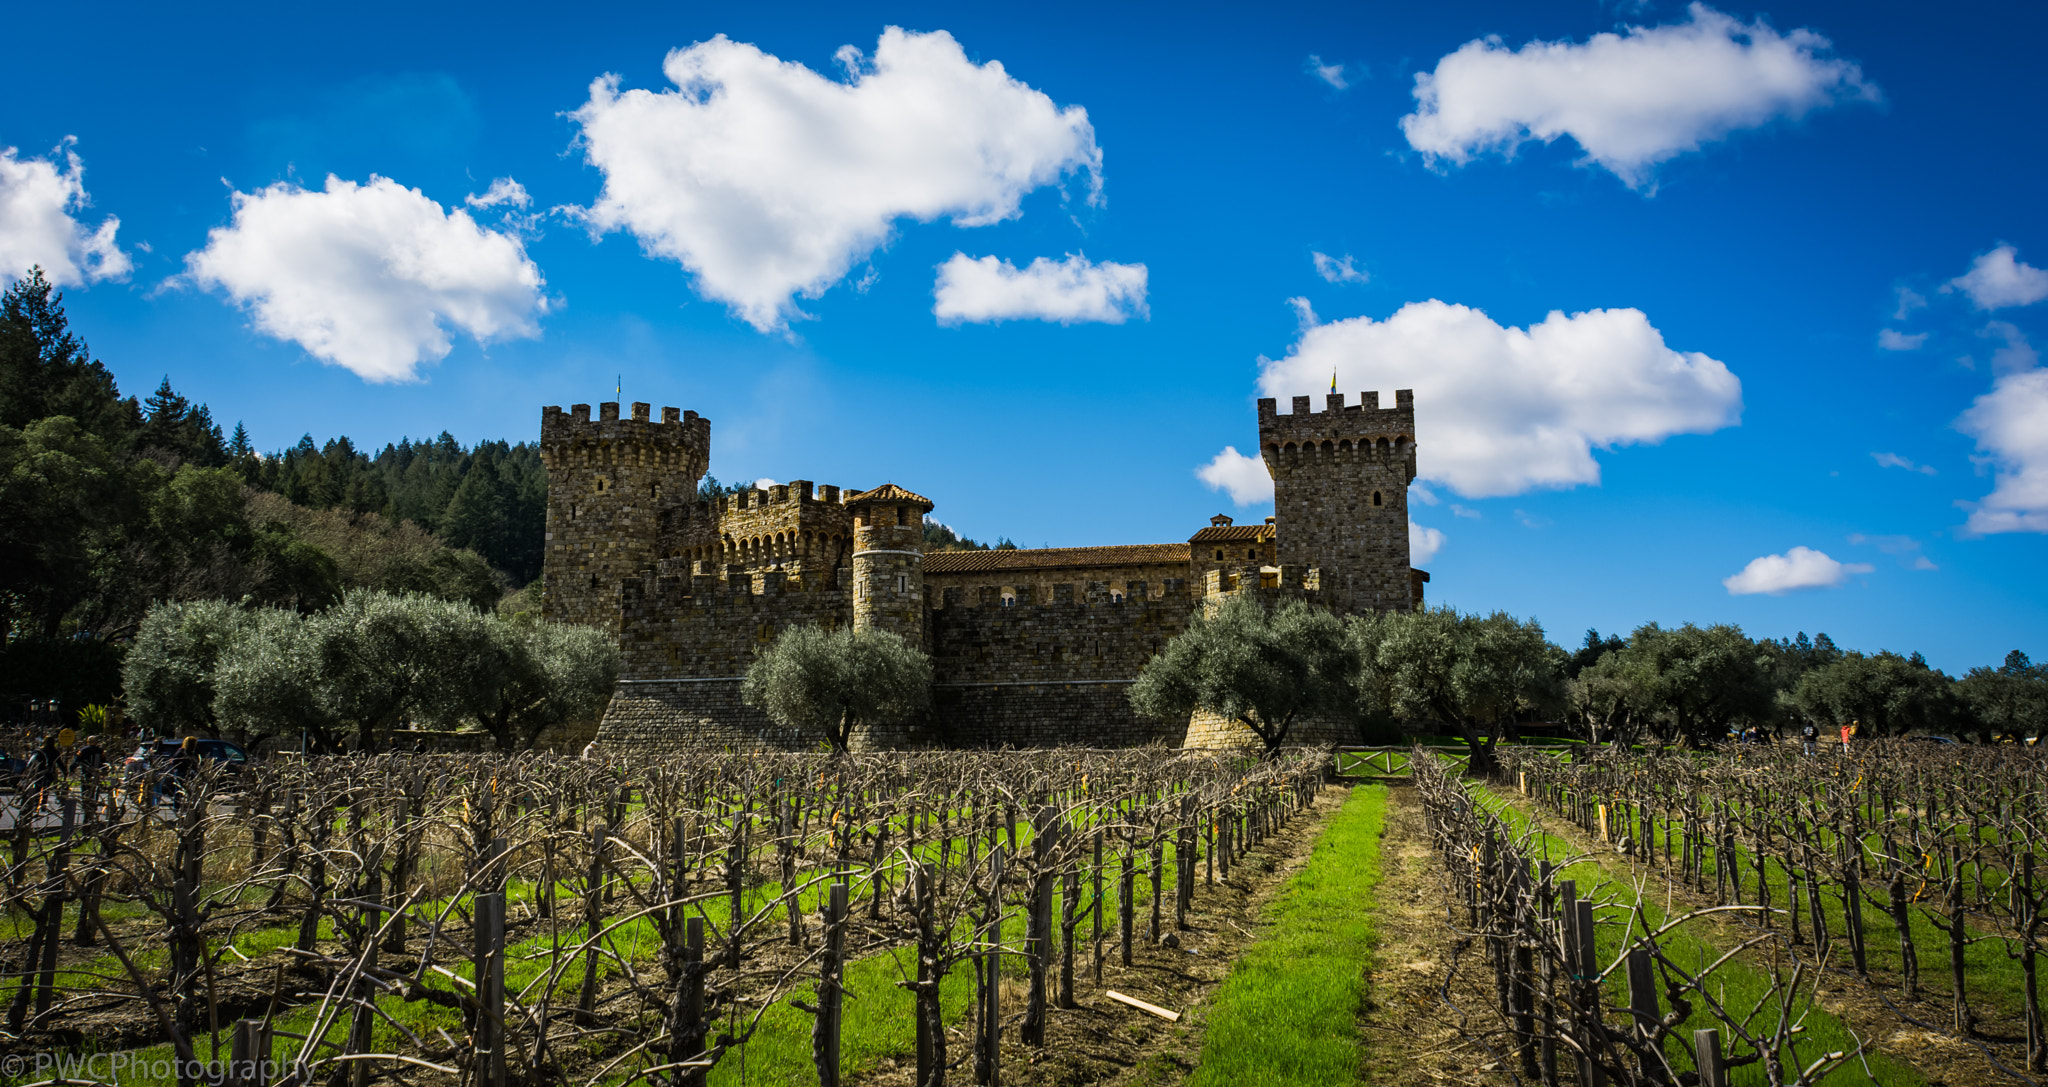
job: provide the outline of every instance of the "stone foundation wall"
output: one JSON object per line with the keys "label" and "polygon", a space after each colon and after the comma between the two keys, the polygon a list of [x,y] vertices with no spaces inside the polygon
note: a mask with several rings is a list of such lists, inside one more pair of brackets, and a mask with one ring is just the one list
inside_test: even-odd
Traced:
{"label": "stone foundation wall", "polygon": [[996,586],[945,588],[940,606],[930,610],[930,643],[936,681],[941,684],[1104,681],[1133,681],[1143,664],[1186,628],[1197,604],[1178,588],[1161,599],[1137,592],[1115,601],[1107,583],[1093,582],[1080,586],[1055,584],[1045,602],[1001,606]]}
{"label": "stone foundation wall", "polygon": [[[1178,742],[1185,748],[1237,749],[1258,749],[1263,746],[1257,735],[1241,723],[1198,710],[1186,725]],[[1284,742],[1286,746],[1353,745],[1360,743],[1358,731],[1347,722],[1330,717],[1304,717],[1293,723]]]}
{"label": "stone foundation wall", "polygon": [[1139,717],[1128,702],[1129,681],[1098,682],[936,685],[931,739],[942,746],[972,748],[1076,746],[1097,747],[1125,747],[1179,744],[1185,729],[1184,723]]}

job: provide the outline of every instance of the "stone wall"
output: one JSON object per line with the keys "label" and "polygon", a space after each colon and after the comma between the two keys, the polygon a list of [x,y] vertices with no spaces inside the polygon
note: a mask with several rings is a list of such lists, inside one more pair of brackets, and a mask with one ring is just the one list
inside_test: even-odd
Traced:
{"label": "stone wall", "polygon": [[788,627],[810,624],[834,629],[851,620],[850,594],[841,587],[799,589],[778,571],[750,575],[736,567],[732,578],[709,575],[626,579],[621,586],[620,678],[625,681],[742,676],[760,652]]}
{"label": "stone wall", "polygon": [[1279,415],[1273,397],[1257,401],[1262,455],[1274,480],[1279,564],[1318,569],[1329,605],[1343,611],[1408,610],[1414,606],[1406,510],[1407,486],[1417,473],[1412,391],[1399,389],[1393,409],[1379,409],[1377,392],[1362,393],[1360,405],[1345,407],[1343,394],[1329,394],[1323,412],[1311,412],[1309,396],[1293,397],[1291,415]]}
{"label": "stone wall", "polygon": [[815,738],[799,735],[774,724],[764,713],[742,703],[740,677],[621,681],[606,712],[598,737],[602,750],[611,755],[656,754],[702,751],[809,748],[817,742]]}
{"label": "stone wall", "polygon": [[1003,606],[999,586],[953,587],[941,591],[940,606],[929,611],[935,678],[933,721],[923,730],[937,744],[972,747],[1079,745],[1109,747],[1180,742],[1186,722],[1141,719],[1129,705],[1128,692],[1142,665],[1188,625],[1195,607],[1182,581],[1169,578],[1156,596],[1147,582],[1134,582],[1120,600],[1105,582],[1051,585],[1047,601]]}

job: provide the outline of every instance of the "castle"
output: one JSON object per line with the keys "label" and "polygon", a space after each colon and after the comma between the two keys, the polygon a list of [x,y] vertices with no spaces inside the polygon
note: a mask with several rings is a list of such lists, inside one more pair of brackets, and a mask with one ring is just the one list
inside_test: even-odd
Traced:
{"label": "castle", "polygon": [[[541,455],[549,475],[543,614],[549,619],[606,628],[622,651],[618,686],[598,730],[599,744],[613,751],[810,745],[740,701],[741,679],[755,655],[783,630],[803,623],[888,630],[931,655],[934,672],[933,710],[927,718],[856,738],[857,746],[1214,745],[1242,740],[1225,721],[1154,721],[1136,716],[1125,697],[1140,668],[1207,605],[1232,594],[1310,599],[1339,612],[1420,609],[1428,573],[1410,568],[1406,489],[1417,473],[1412,391],[1400,390],[1388,409],[1369,391],[1349,406],[1334,392],[1318,413],[1302,395],[1281,415],[1273,398],[1258,401],[1260,447],[1275,488],[1275,516],[1248,526],[1221,515],[1181,543],[925,553],[923,528],[934,502],[893,483],[858,492],[801,480],[703,501],[697,487],[709,466],[709,421],[694,413],[636,403],[624,419],[617,403],[542,409]],[[1296,726],[1297,739],[1349,741],[1334,722]]]}

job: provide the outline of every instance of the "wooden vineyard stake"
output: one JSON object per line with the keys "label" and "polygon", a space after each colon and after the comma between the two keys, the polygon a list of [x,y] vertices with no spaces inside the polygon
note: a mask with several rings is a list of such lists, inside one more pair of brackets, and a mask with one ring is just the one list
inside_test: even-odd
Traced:
{"label": "wooden vineyard stake", "polygon": [[1700,1087],[1729,1087],[1726,1067],[1723,1062],[1720,1031],[1716,1029],[1702,1029],[1694,1031],[1694,1046],[1695,1064],[1698,1071]]}
{"label": "wooden vineyard stake", "polygon": [[504,1000],[505,902],[502,891],[476,896],[474,900],[476,942],[475,977],[479,1008],[475,1033],[479,1082],[489,1087],[503,1087],[506,1081]]}

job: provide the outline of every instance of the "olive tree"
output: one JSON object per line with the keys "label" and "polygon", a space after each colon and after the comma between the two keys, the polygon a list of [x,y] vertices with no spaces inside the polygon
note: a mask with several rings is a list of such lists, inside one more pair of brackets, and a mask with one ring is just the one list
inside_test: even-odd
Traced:
{"label": "olive tree", "polygon": [[1269,757],[1277,755],[1293,724],[1303,715],[1341,707],[1347,695],[1350,668],[1343,622],[1330,612],[1295,599],[1270,610],[1250,596],[1229,597],[1211,613],[1198,619],[1144,666],[1128,697],[1140,715],[1182,719],[1198,708],[1239,723],[1255,735]]}
{"label": "olive tree", "polygon": [[484,640],[478,651],[458,663],[437,709],[439,717],[476,721],[493,739],[501,752],[529,749],[545,729],[569,721],[590,718],[602,712],[613,691],[618,671],[618,650],[605,632],[588,627],[477,615]]}
{"label": "olive tree", "polygon": [[1957,684],[1957,694],[1969,709],[1981,739],[1988,743],[1995,737],[2014,739],[2048,730],[2048,666],[2034,664],[2024,652],[2012,650],[2000,668],[1980,667],[1971,669]]}
{"label": "olive tree", "polygon": [[847,628],[833,630],[809,625],[787,628],[748,668],[741,691],[744,703],[762,710],[779,725],[826,739],[837,754],[846,754],[850,737],[857,728],[904,721],[928,707],[933,674],[929,658],[891,633]]}
{"label": "olive tree", "polygon": [[214,730],[218,723],[215,707],[217,665],[224,656],[231,655],[250,633],[254,620],[251,611],[222,600],[160,603],[145,616],[123,664],[122,679],[129,713],[140,725],[162,734]]}
{"label": "olive tree", "polygon": [[1742,722],[1768,724],[1777,705],[1765,653],[1735,625],[1724,624],[1702,627],[1689,623],[1668,630],[1653,623],[1637,628],[1620,654],[1628,664],[1649,668],[1657,676],[1658,713],[1683,743],[1696,747],[1725,737],[1730,726]]}
{"label": "olive tree", "polygon": [[1491,768],[1494,748],[1520,718],[1533,716],[1559,704],[1565,653],[1547,641],[1540,623],[1497,612],[1485,617],[1445,608],[1406,614],[1391,624],[1379,646],[1379,667],[1388,673],[1394,712],[1402,718],[1434,722],[1458,734],[1468,745],[1471,772],[1480,773]]}
{"label": "olive tree", "polygon": [[1963,708],[1950,677],[1929,667],[1917,652],[1908,658],[1887,650],[1869,655],[1852,650],[1831,663],[1805,672],[1794,695],[1802,713],[1840,725],[1856,724],[1862,737],[1900,735],[1915,729],[1948,730],[1958,724]]}
{"label": "olive tree", "polygon": [[213,679],[216,717],[222,727],[252,741],[266,736],[291,737],[302,733],[319,750],[334,750],[347,724],[335,714],[329,695],[330,679],[323,663],[322,631],[316,620],[282,608],[253,609],[246,635],[219,660]]}

